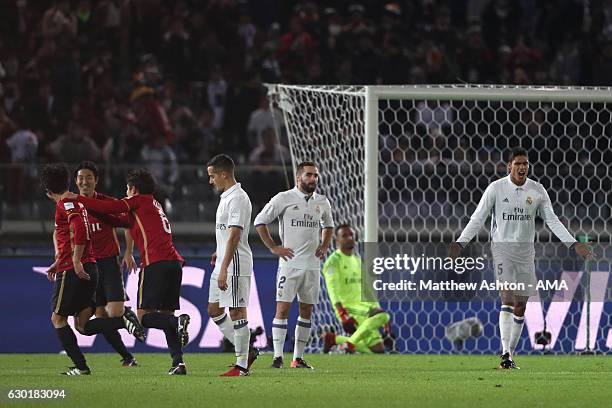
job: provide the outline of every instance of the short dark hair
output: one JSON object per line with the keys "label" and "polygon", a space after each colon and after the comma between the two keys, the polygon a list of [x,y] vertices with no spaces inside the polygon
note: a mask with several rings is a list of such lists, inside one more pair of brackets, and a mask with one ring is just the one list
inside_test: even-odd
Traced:
{"label": "short dark hair", "polygon": [[348,223],[344,223],[339,225],[335,227],[335,234],[333,235],[337,235],[341,229],[347,228],[352,229],[354,228],[349,224]]}
{"label": "short dark hair", "polygon": [[218,154],[208,161],[207,167],[212,167],[216,170],[221,171],[225,171],[233,174],[234,172],[235,166],[234,162],[231,157],[225,154]]}
{"label": "short dark hair", "polygon": [[51,193],[57,194],[61,194],[67,191],[70,185],[70,172],[66,164],[62,163],[56,163],[54,164],[49,164],[45,165],[42,171],[41,178],[42,185],[45,190]]}
{"label": "short dark hair", "polygon": [[157,184],[154,176],[147,168],[141,168],[128,171],[126,178],[126,182],[128,186],[133,186],[137,189],[140,194],[154,194],[157,188]]}
{"label": "short dark hair", "polygon": [[510,154],[508,160],[509,163],[513,161],[517,156],[524,156],[528,157],[528,154],[526,149],[519,147],[515,148],[510,152]]}
{"label": "short dark hair", "polygon": [[305,161],[300,163],[299,163],[296,169],[296,172],[298,175],[302,173],[304,168],[305,167],[310,166],[317,167],[316,163],[315,163],[311,161]]}
{"label": "short dark hair", "polygon": [[98,169],[95,163],[91,161],[84,161],[80,163],[79,164],[75,170],[74,177],[76,178],[78,174],[79,170],[86,169],[90,170],[93,174],[96,179],[98,179]]}

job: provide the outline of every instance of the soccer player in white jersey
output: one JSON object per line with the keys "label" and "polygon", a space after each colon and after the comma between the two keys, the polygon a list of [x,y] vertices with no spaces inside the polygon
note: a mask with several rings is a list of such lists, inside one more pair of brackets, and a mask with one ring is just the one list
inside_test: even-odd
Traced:
{"label": "soccer player in white jersey", "polygon": [[577,254],[587,260],[591,255],[588,243],[578,243],[559,220],[554,211],[548,194],[541,184],[527,177],[529,166],[527,150],[516,148],[511,152],[508,163],[509,175],[490,184],[485,191],[477,207],[457,241],[451,248],[451,254],[456,257],[463,246],[464,248],[483,226],[487,218],[491,213],[491,247],[497,279],[503,282],[525,284],[525,290],[510,291],[502,290],[500,294],[502,305],[499,317],[499,324],[502,349],[500,368],[507,369],[517,369],[513,357],[523,328],[525,308],[529,297],[537,294],[536,288],[534,239],[535,235],[535,216],[539,215],[558,238],[568,247],[573,246]]}
{"label": "soccer player in white jersey", "polygon": [[[296,177],[297,183],[295,188],[279,193],[271,199],[255,219],[255,225],[257,232],[268,249],[279,258],[276,287],[276,295],[277,307],[272,326],[274,353],[272,368],[283,368],[283,351],[287,330],[287,321],[291,304],[297,294],[299,304],[299,316],[295,328],[295,339],[293,360],[290,367],[312,369],[303,358],[305,346],[310,336],[312,308],[318,301],[320,286],[319,282],[321,259],[325,256],[333,234],[333,222],[329,200],[325,196],[315,193],[320,173],[313,162],[304,162],[298,165]],[[276,244],[266,226],[275,220],[279,219],[279,233],[282,245]]]}
{"label": "soccer player in white jersey", "polygon": [[[248,376],[250,367],[258,353],[255,348],[249,353],[250,335],[247,318],[247,309],[250,291],[250,285],[253,262],[252,254],[248,241],[252,207],[248,195],[235,180],[234,172],[235,166],[233,161],[229,156],[222,154],[214,157],[207,164],[209,181],[221,195],[216,214],[216,249],[212,262],[214,268],[210,280],[208,313],[224,335],[235,346],[236,364],[220,376]],[[230,322],[227,318],[225,307],[229,307]]]}

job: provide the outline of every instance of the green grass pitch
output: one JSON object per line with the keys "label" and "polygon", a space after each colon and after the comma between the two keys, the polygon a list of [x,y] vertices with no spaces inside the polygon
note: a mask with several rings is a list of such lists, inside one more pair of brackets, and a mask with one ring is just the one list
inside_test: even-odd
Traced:
{"label": "green grass pitch", "polygon": [[[167,376],[170,359],[165,353],[137,354],[140,366],[136,368],[122,368],[115,354],[88,354],[87,358],[92,371],[92,376],[69,377],[58,375],[70,363],[66,356],[54,354],[0,354],[0,407],[52,406],[79,407],[256,407],[368,407],[378,408],[414,406],[419,407],[509,406],[524,407],[570,407],[609,406],[612,390],[612,359],[608,356],[518,356],[517,361],[522,370],[506,371],[494,369],[498,359],[493,356],[365,355],[306,355],[307,361],[315,367],[314,372],[287,368],[279,370],[270,368],[271,354],[263,354],[255,364],[250,377],[221,378],[217,376],[233,362],[232,354],[185,354],[188,376]],[[54,401],[30,400],[10,401],[7,396],[9,389],[65,389],[67,398]],[[291,355],[285,355],[285,361],[290,361]]]}

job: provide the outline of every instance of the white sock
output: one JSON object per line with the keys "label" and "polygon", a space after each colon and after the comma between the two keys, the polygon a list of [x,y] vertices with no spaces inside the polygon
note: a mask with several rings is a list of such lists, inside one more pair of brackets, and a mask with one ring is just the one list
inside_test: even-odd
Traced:
{"label": "white sock", "polygon": [[287,331],[287,319],[278,319],[274,318],[272,325],[272,332],[274,352],[274,358],[283,356],[284,345]]}
{"label": "white sock", "polygon": [[226,313],[219,316],[211,318],[218,326],[223,335],[227,339],[233,344],[235,344],[234,337],[234,329],[232,321],[228,317]]}
{"label": "white sock", "polygon": [[248,326],[248,322],[245,318],[240,320],[234,321],[234,337],[235,341],[234,346],[235,346],[236,364],[241,367],[247,368],[248,364],[248,356],[250,335],[250,331]]}
{"label": "white sock", "polygon": [[510,351],[510,341],[512,329],[513,321],[513,306],[502,305],[499,316],[499,324],[500,334],[502,346],[502,355]]}
{"label": "white sock", "polygon": [[302,358],[303,356],[305,347],[310,337],[311,325],[311,320],[298,317],[297,322],[295,328],[295,339],[293,359]]}
{"label": "white sock", "polygon": [[510,355],[514,356],[516,348],[520,339],[524,324],[524,316],[518,317],[520,316],[513,315],[513,321],[510,338]]}

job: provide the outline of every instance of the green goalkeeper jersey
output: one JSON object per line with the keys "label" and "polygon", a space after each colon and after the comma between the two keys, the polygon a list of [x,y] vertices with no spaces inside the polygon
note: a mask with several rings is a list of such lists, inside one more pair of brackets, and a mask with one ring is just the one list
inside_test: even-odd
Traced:
{"label": "green goalkeeper jersey", "polygon": [[351,309],[360,314],[367,313],[370,309],[380,307],[378,302],[361,302],[361,258],[354,254],[350,256],[345,255],[338,249],[329,256],[325,262],[323,268],[323,273],[329,297],[333,306],[340,302],[350,313]]}

